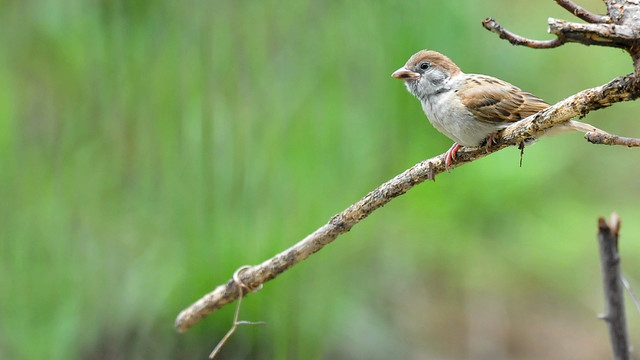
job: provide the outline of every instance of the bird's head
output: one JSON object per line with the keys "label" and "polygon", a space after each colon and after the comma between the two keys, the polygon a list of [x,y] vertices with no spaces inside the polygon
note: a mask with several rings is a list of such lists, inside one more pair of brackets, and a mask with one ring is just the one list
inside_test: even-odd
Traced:
{"label": "bird's head", "polygon": [[393,72],[392,76],[398,79],[405,81],[408,91],[420,99],[424,100],[431,95],[439,92],[446,87],[447,82],[452,78],[461,73],[460,68],[447,57],[435,51],[427,50],[421,50],[415,54],[408,60],[404,66]]}

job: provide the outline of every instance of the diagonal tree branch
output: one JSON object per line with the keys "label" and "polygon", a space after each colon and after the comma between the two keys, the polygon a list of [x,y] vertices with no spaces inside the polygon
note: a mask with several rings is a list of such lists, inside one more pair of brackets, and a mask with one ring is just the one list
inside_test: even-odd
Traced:
{"label": "diagonal tree branch", "polygon": [[[249,289],[238,289],[238,282],[231,279],[225,284],[219,286],[180,313],[175,322],[177,331],[184,332],[210,313],[235,300],[242,294],[248,293],[250,289],[256,289],[265,282],[275,278],[280,274],[319,250],[350,229],[374,211],[426,180],[434,180],[435,176],[445,171],[445,155],[442,154],[417,164],[383,184],[340,213],[334,216],[324,225],[291,247],[258,265],[249,267],[239,275],[242,284],[246,285]],[[582,91],[544,110],[506,128],[495,144],[487,148],[462,148],[458,153],[455,161],[449,168],[458,167],[509,146],[524,144],[527,139],[543,136],[549,129],[578,116],[582,117],[591,111],[610,106],[617,102],[633,100],[640,96],[640,79],[633,75],[619,77],[604,85]]]}
{"label": "diagonal tree branch", "polygon": [[[623,48],[629,52],[632,58],[636,74],[619,77],[604,85],[580,92],[540,112],[507,127],[493,145],[487,148],[463,148],[458,152],[456,161],[450,168],[460,166],[512,145],[524,146],[528,139],[541,137],[575,117],[583,117],[591,111],[610,106],[617,102],[633,100],[640,96],[640,33],[637,20],[640,16],[640,5],[637,0],[605,0],[608,16],[601,16],[590,13],[568,0],[555,0],[563,7],[591,24],[577,24],[549,18],[549,31],[556,35],[556,39],[544,41],[531,40],[517,35],[505,29],[494,20],[490,18],[483,21],[483,26],[515,45],[522,45],[534,48],[553,48],[568,42]],[[175,326],[182,333],[212,312],[254,290],[319,250],[353,227],[371,213],[412,188],[428,179],[434,180],[435,176],[445,171],[445,155],[443,154],[419,163],[380,186],[342,212],[332,217],[329,222],[293,246],[258,265],[249,267],[239,276],[240,281],[231,279],[225,284],[221,285],[181,312],[176,319]],[[596,130],[587,134],[586,138],[595,143],[636,146],[637,139],[619,137]]]}

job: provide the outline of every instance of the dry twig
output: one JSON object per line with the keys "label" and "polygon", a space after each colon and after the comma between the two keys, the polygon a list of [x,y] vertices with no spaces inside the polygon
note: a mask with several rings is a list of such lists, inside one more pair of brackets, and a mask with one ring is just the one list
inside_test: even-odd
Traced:
{"label": "dry twig", "polygon": [[229,331],[225,335],[216,346],[209,356],[210,359],[213,359],[218,354],[222,347],[234,333],[239,325],[264,325],[264,322],[258,322],[240,321],[238,320],[241,303],[243,296],[243,290],[250,291],[256,291],[260,289],[250,290],[240,279],[239,275],[244,271],[251,267],[246,265],[236,270],[233,275],[232,279],[238,286],[239,291],[238,296],[238,300],[234,316],[233,324]]}
{"label": "dry twig", "polygon": [[507,40],[513,45],[520,45],[538,49],[543,49],[554,48],[563,45],[565,41],[560,37],[550,40],[534,40],[526,38],[509,31],[503,27],[496,21],[492,18],[488,18],[482,21],[483,27],[488,30],[499,35],[500,38]]}

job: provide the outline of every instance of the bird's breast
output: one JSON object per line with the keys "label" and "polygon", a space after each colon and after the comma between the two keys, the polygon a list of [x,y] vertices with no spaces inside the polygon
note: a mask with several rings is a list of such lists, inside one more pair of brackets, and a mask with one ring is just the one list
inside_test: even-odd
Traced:
{"label": "bird's breast", "polygon": [[431,124],[439,131],[460,145],[469,146],[478,146],[491,134],[497,131],[503,127],[498,125],[484,122],[475,119],[462,103],[454,91],[448,91],[439,94],[435,94],[422,101],[422,107]]}

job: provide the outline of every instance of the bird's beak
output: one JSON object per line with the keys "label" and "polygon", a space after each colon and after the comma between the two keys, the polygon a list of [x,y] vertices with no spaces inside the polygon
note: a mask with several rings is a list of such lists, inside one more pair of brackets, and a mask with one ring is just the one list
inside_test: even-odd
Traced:
{"label": "bird's beak", "polygon": [[392,77],[405,81],[419,78],[421,74],[411,71],[404,67],[399,68],[399,69],[392,73]]}

